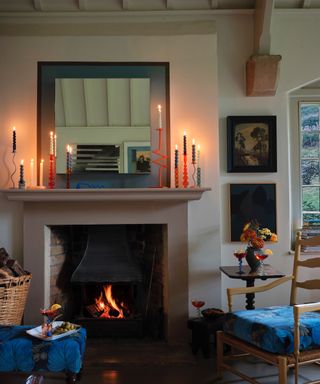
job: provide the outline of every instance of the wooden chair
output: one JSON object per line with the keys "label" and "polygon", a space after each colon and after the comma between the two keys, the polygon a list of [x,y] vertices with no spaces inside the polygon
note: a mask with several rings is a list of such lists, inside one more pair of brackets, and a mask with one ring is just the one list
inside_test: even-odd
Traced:
{"label": "wooden chair", "polygon": [[[246,288],[231,288],[227,289],[229,312],[232,312],[232,296],[241,294],[261,292],[271,289],[291,279],[291,287],[290,304],[293,308],[294,331],[293,329],[294,344],[293,353],[272,353],[241,339],[226,331],[219,331],[217,334],[217,362],[218,376],[222,378],[224,369],[229,371],[247,381],[256,384],[260,383],[256,379],[241,372],[229,363],[230,359],[234,359],[236,356],[233,352],[224,356],[224,345],[229,345],[232,351],[236,350],[243,353],[237,357],[249,354],[277,367],[279,376],[279,384],[287,384],[287,369],[293,367],[295,372],[295,384],[298,384],[298,372],[299,366],[320,361],[320,345],[308,350],[301,350],[300,345],[300,334],[301,316],[307,312],[320,311],[320,302],[304,304],[297,304],[297,289],[320,289],[320,280],[299,281],[299,272],[300,268],[320,268],[320,252],[305,255],[301,261],[301,246],[314,247],[320,247],[320,236],[313,237],[308,239],[301,239],[301,232],[298,232],[296,238],[293,271],[293,275],[283,277],[268,284],[262,286]],[[303,315],[306,316],[318,316],[316,313]],[[256,310],[246,312],[249,315],[254,314]],[[309,383],[320,383],[320,380],[307,382]],[[320,316],[316,321],[320,323]],[[233,313],[229,314],[232,318]],[[269,308],[266,310],[273,310]]]}

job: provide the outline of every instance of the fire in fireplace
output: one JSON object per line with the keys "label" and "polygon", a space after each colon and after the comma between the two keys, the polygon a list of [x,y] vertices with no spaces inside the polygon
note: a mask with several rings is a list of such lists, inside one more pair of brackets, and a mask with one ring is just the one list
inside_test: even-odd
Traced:
{"label": "fire in fireplace", "polygon": [[[51,296],[53,301],[63,302],[67,319],[82,324],[87,328],[89,336],[136,337],[149,336],[159,338],[163,337],[163,225],[89,225],[87,226],[73,226],[72,230],[66,226],[52,228],[52,232],[59,233],[63,232],[66,239],[64,246],[64,260],[57,274],[54,292],[58,294],[59,298]],[[86,244],[77,250],[77,242],[78,238],[82,238],[81,244]],[[83,242],[83,236],[87,236],[87,241]]]}

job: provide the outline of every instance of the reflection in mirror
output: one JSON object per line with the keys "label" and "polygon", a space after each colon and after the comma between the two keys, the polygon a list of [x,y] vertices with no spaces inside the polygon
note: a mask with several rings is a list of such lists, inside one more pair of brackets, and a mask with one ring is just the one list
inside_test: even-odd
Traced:
{"label": "reflection in mirror", "polygon": [[126,173],[150,173],[151,152],[150,135],[150,78],[56,78],[55,83],[55,127],[57,138],[57,159],[56,170],[58,174],[65,174],[66,150],[67,145],[71,145],[73,160],[73,173],[99,172]]}

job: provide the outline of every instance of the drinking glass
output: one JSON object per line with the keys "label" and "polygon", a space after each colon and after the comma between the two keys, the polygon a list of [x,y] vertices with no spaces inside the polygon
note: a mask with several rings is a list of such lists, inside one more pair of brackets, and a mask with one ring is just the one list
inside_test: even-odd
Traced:
{"label": "drinking glass", "polygon": [[206,301],[195,299],[192,300],[192,305],[196,308],[197,312],[198,319],[199,318],[201,318],[200,308],[204,306],[205,302]]}
{"label": "drinking glass", "polygon": [[243,274],[244,273],[242,269],[242,261],[243,259],[246,255],[245,251],[239,250],[241,251],[235,251],[233,255],[238,259],[239,265],[239,271],[236,273],[241,274]]}
{"label": "drinking glass", "polygon": [[268,256],[269,255],[258,251],[256,253],[255,251],[255,256],[260,262],[260,271],[259,271],[261,275],[265,275],[264,266],[264,261]]}

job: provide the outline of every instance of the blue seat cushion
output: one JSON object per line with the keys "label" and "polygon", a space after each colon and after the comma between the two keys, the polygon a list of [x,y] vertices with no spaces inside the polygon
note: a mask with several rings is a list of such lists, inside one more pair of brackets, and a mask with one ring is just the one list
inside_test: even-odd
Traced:
{"label": "blue seat cushion", "polygon": [[65,371],[73,373],[78,373],[82,366],[86,343],[86,330],[80,327],[79,331],[73,334],[53,341],[44,341],[33,337],[27,334],[26,330],[33,328],[33,326],[0,326],[0,372],[22,371],[26,372],[39,371],[49,371],[54,372]]}
{"label": "blue seat cushion", "polygon": [[[224,326],[224,331],[269,352],[284,354],[292,353],[294,349],[294,331],[293,306],[274,306],[259,309],[236,311],[228,314]],[[320,313],[316,312],[308,312],[300,315],[300,351],[314,348],[320,346]]]}

